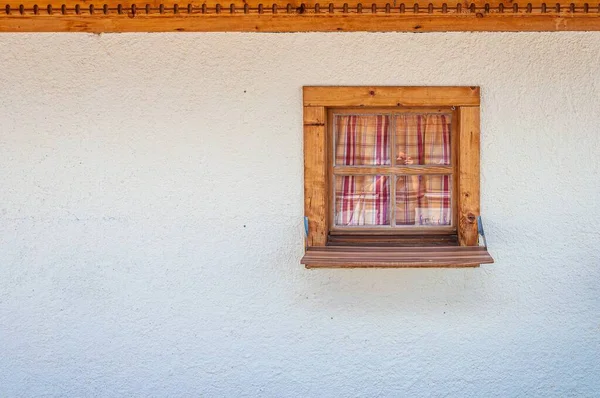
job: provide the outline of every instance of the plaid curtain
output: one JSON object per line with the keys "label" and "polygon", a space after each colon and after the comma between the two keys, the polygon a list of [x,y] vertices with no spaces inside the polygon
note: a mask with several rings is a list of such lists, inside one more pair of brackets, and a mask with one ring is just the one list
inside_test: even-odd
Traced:
{"label": "plaid curtain", "polygon": [[421,165],[449,165],[451,148],[450,141],[450,119],[448,115],[440,114],[402,114],[396,116],[396,137],[397,159],[403,157],[412,159],[412,164]]}
{"label": "plaid curtain", "polygon": [[[450,141],[450,119],[448,115],[434,114],[403,114],[395,116],[396,164],[435,165],[449,165],[451,148]],[[390,165],[390,117],[386,115],[336,115],[335,124],[335,164],[340,165]],[[357,176],[338,176],[335,180],[335,224],[341,226],[390,225],[390,181],[388,176],[378,175]],[[398,176],[396,182],[396,201],[395,216],[397,225],[450,225],[452,220],[451,207],[451,176],[415,175],[417,176]]]}
{"label": "plaid curtain", "polygon": [[[447,115],[439,114],[404,114],[396,116],[396,164],[437,165],[450,165],[450,119]],[[451,176],[424,175],[416,176],[399,176],[396,182],[396,225],[450,225],[452,221],[451,206]]]}
{"label": "plaid curtain", "polygon": [[389,209],[390,205],[389,182],[389,176],[355,175],[357,176],[344,176],[336,177],[336,225],[347,226],[390,225]]}
{"label": "plaid curtain", "polygon": [[389,129],[390,119],[388,115],[336,115],[336,165],[390,165],[389,134]]}
{"label": "plaid curtain", "polygon": [[396,183],[396,225],[442,226],[451,224],[452,220],[451,193],[451,176],[425,175],[416,175],[414,176],[399,176]]}
{"label": "plaid curtain", "polygon": [[[336,115],[336,165],[390,165],[390,133],[389,129],[390,119],[388,115]],[[389,185],[389,176],[342,176],[336,178],[336,224],[343,226],[370,225],[389,225],[390,200]]]}

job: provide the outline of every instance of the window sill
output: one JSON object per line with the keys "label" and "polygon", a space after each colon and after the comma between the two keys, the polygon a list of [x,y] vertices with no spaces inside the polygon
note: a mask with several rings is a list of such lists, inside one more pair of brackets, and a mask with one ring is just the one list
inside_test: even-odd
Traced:
{"label": "window sill", "polygon": [[307,268],[436,268],[467,268],[478,267],[482,264],[487,264],[495,262],[485,247],[473,246],[443,246],[391,247],[324,246],[320,247],[309,247],[301,261]]}

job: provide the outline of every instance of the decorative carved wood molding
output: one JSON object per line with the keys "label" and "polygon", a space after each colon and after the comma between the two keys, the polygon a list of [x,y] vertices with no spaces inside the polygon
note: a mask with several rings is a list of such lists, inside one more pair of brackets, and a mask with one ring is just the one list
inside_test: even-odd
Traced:
{"label": "decorative carved wood molding", "polygon": [[151,0],[147,1],[89,0],[24,0],[20,2],[3,2],[0,9],[0,32],[110,32],[225,31],[275,32],[316,31],[401,31],[416,32],[439,31],[600,31],[600,3],[578,2],[544,3],[538,0],[524,3],[514,1],[480,0],[463,2],[436,0],[420,0],[405,3],[395,0],[382,1],[338,0],[323,1],[315,0],[246,0],[167,1]]}

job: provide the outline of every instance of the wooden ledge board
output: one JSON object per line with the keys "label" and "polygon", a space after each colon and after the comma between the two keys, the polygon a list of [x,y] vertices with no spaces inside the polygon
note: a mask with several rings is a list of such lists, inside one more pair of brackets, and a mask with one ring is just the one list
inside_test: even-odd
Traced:
{"label": "wooden ledge board", "polygon": [[303,106],[316,106],[355,107],[366,106],[370,107],[395,105],[400,106],[427,106],[431,107],[442,106],[476,106],[480,104],[480,87],[455,87],[433,86],[422,87],[418,86],[408,87],[391,87],[379,86],[375,87],[363,86],[304,86],[303,91]]}
{"label": "wooden ledge board", "polygon": [[437,247],[368,247],[326,246],[324,247],[309,247],[300,262],[308,268],[423,268],[446,267],[452,268],[477,267],[481,264],[487,264],[495,262],[485,247],[471,247],[459,246]]}
{"label": "wooden ledge board", "polygon": [[0,32],[186,32],[217,32],[221,31],[254,32],[364,31],[375,32],[397,31],[402,32],[465,31],[600,31],[600,3],[596,2],[570,2],[548,3],[537,1],[519,3],[511,1],[444,2],[440,0],[399,3],[380,1],[362,3],[356,0],[335,0],[331,2],[274,0],[269,2],[235,0],[224,2],[213,0],[184,2],[151,0],[147,2],[109,0],[105,1],[83,0],[45,1],[26,0],[18,2],[0,2]]}

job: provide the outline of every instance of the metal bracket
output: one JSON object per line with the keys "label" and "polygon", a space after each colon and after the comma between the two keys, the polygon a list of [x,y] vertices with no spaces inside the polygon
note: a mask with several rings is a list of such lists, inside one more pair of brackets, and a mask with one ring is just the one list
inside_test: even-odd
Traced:
{"label": "metal bracket", "polygon": [[308,242],[309,228],[309,218],[306,216],[304,216],[304,221],[305,239],[305,247],[307,250],[308,246]]}
{"label": "metal bracket", "polygon": [[482,220],[481,216],[478,216],[477,219],[478,235],[481,236],[483,243],[483,245],[486,249],[487,247],[487,243],[484,231]]}

